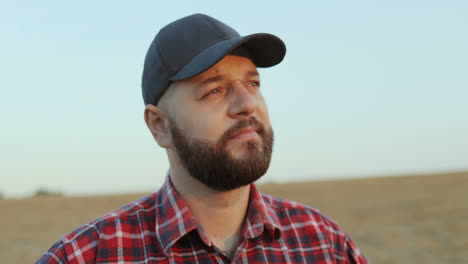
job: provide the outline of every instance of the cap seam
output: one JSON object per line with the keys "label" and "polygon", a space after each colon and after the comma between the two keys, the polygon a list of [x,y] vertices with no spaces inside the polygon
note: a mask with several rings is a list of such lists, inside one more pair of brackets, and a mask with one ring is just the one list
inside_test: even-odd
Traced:
{"label": "cap seam", "polygon": [[167,63],[167,59],[165,58],[163,54],[164,54],[161,50],[160,40],[159,38],[155,39],[157,40],[157,49],[156,49],[158,54],[161,59],[163,66],[167,67],[168,68],[173,72],[174,70],[172,66],[173,65],[171,65]]}
{"label": "cap seam", "polygon": [[[233,38],[226,36],[216,27],[214,22],[209,20],[203,20],[204,24],[210,27],[211,30],[215,32],[218,37],[222,38],[222,40],[218,41],[203,49],[199,51],[185,61],[184,62],[179,69],[178,69],[173,73],[171,77],[176,74],[179,71],[186,65],[195,57],[206,49],[223,41],[228,40]],[[239,32],[238,35],[240,35]]]}
{"label": "cap seam", "polygon": [[171,77],[172,80],[172,76],[176,75],[181,69],[187,65],[190,61],[196,57],[202,52],[207,49],[219,43],[227,40],[231,40],[233,38],[228,38],[230,37],[226,38],[225,38],[211,45],[210,46],[203,49],[196,53],[190,58],[184,62],[180,68],[176,71],[175,71]]}
{"label": "cap seam", "polygon": [[[210,28],[216,32],[217,36],[222,37],[225,35],[221,30],[220,32],[220,29],[215,26],[214,21],[204,21],[206,24],[210,26]],[[217,43],[219,43],[218,41]]]}

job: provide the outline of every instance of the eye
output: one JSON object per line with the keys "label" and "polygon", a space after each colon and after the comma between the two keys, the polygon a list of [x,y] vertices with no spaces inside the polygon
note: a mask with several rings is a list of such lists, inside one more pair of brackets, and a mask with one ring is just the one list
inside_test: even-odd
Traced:
{"label": "eye", "polygon": [[214,94],[218,94],[222,92],[223,91],[219,88],[215,88],[217,89],[213,89],[208,92],[204,95],[203,95],[202,99]]}
{"label": "eye", "polygon": [[221,92],[220,91],[220,89],[216,88],[218,89],[214,89],[212,90],[207,94],[213,94]]}
{"label": "eye", "polygon": [[249,86],[254,87],[260,87],[260,82],[258,81],[253,81],[249,83]]}

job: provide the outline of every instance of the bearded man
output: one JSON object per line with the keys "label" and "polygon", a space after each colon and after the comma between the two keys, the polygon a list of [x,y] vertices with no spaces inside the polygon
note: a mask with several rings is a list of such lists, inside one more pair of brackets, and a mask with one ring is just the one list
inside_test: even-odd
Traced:
{"label": "bearded man", "polygon": [[44,254],[38,263],[368,263],[349,236],[333,221],[312,208],[258,192],[254,182],[267,172],[272,155],[274,134],[270,122],[266,103],[261,93],[260,76],[256,67],[271,67],[281,62],[287,52],[283,41],[274,35],[263,33],[241,36],[232,28],[214,18],[201,14],[195,14],[177,20],[161,29],[149,47],[144,66],[142,87],[145,106],[144,119],[157,144],[166,150],[170,166],[164,185],[156,192],[80,227],[66,235]]}

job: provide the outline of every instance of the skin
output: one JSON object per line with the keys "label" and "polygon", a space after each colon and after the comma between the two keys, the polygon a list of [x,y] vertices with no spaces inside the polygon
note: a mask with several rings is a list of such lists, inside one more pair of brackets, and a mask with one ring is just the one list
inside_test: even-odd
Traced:
{"label": "skin", "polygon": [[[171,180],[174,186],[184,199],[202,228],[207,235],[219,249],[232,255],[237,247],[248,205],[250,188],[248,185],[229,191],[216,191],[206,186],[191,176],[183,166],[173,144],[169,127],[169,116],[175,121],[177,125],[191,137],[216,142],[223,133],[241,119],[252,115],[266,127],[270,127],[270,122],[267,106],[260,90],[260,80],[256,67],[249,58],[228,55],[208,70],[198,75],[188,79],[172,83],[166,91],[156,106],[150,104],[146,106],[144,116],[147,125],[157,143],[166,150],[170,164]],[[226,146],[233,158],[240,158],[247,154],[246,145],[247,140],[256,140],[262,144],[261,138],[254,132],[236,137],[229,140]]]}

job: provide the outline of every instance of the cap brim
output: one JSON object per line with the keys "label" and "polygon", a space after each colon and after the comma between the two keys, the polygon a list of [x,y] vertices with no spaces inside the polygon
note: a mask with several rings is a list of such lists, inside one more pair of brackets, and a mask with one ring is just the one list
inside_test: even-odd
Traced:
{"label": "cap brim", "polygon": [[266,33],[258,33],[242,37],[227,40],[219,42],[207,48],[199,53],[173,75],[171,79],[173,81],[183,80],[199,74],[205,71],[214,65],[224,57],[240,46],[247,49],[250,58],[257,67],[271,67],[281,62],[285,56],[286,50],[284,42],[279,38],[274,35]]}

